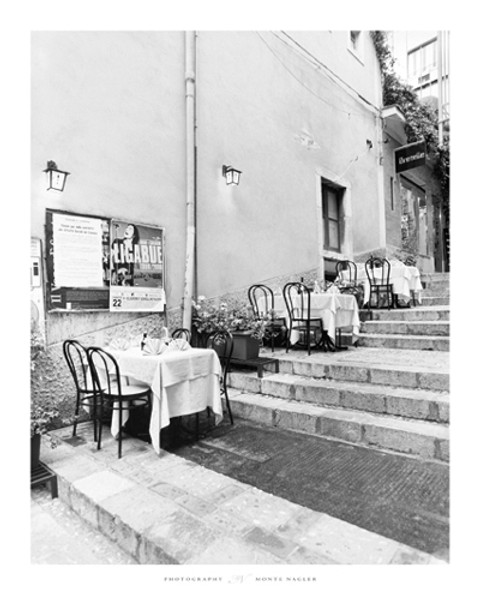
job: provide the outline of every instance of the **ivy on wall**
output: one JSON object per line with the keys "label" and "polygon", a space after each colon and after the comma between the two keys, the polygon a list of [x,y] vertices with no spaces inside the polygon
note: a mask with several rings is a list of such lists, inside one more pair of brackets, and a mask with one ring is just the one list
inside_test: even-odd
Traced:
{"label": "ivy on wall", "polygon": [[382,76],[383,106],[397,105],[406,118],[405,131],[409,143],[424,139],[429,154],[434,162],[434,173],[440,183],[444,208],[448,211],[449,203],[449,174],[450,168],[449,139],[446,135],[442,145],[439,147],[438,126],[438,111],[432,106],[421,101],[412,87],[400,80],[394,69],[395,60],[390,49],[387,37],[387,32],[381,31],[372,31],[371,35],[379,62]]}

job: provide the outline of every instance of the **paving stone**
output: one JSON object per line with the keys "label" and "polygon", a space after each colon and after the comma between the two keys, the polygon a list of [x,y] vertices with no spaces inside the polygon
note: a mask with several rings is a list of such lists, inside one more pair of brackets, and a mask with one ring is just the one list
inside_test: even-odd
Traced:
{"label": "paving stone", "polygon": [[261,402],[255,403],[247,400],[249,398],[245,393],[234,398],[236,401],[235,403],[231,397],[230,402],[233,406],[234,413],[238,415],[239,417],[268,425],[273,425],[274,413],[271,407],[271,402],[267,403],[263,398]]}
{"label": "paving stone", "polygon": [[316,524],[323,516],[323,514],[303,507],[300,507],[288,520],[277,527],[276,532],[283,537],[292,539],[300,533],[305,531]]}
{"label": "paving stone", "polygon": [[159,482],[149,488],[154,492],[167,499],[176,500],[188,494],[188,492],[183,489],[166,482]]}
{"label": "paving stone", "polygon": [[137,531],[141,532],[149,527],[177,510],[178,506],[175,502],[168,498],[160,496],[153,491],[139,486],[135,486],[113,496],[108,497],[101,501],[100,505],[102,509],[120,518],[126,524]]}
{"label": "paving stone", "polygon": [[67,456],[60,460],[50,463],[55,469],[55,471],[59,476],[64,477],[70,481],[75,481],[97,473],[100,468],[97,461],[80,455],[74,461],[69,453]]}
{"label": "paving stone", "polygon": [[207,548],[188,562],[192,564],[242,564],[255,565],[260,564],[264,565],[269,564],[281,564],[283,561],[278,557],[253,544],[234,538],[221,538],[216,540]]}
{"label": "paving stone", "polygon": [[238,497],[224,502],[222,508],[225,510],[230,509],[241,514],[242,518],[247,520],[257,527],[261,527],[267,530],[273,530],[283,523],[287,521],[296,510],[296,506],[281,499],[253,488],[252,490],[244,493]]}
{"label": "paving stone", "polygon": [[450,458],[450,451],[449,440],[438,440],[436,447],[436,454],[435,458],[442,461],[449,462]]}
{"label": "paving stone", "polygon": [[408,564],[406,565],[415,564],[419,565],[422,564],[430,564],[431,556],[416,550],[409,548],[399,547],[395,553],[392,559],[390,564]]}
{"label": "paving stone", "polygon": [[204,521],[216,529],[217,528],[225,532],[229,535],[235,535],[239,537],[243,536],[255,526],[250,521],[243,519],[241,514],[238,514],[234,508],[229,508],[221,505],[212,512],[206,515],[205,516]]}
{"label": "paving stone", "polygon": [[392,559],[398,548],[398,543],[373,533],[358,528],[353,525],[326,515],[306,531],[298,534],[296,540],[300,545],[306,547],[342,564],[388,564]]}
{"label": "paving stone", "polygon": [[[229,483],[229,484],[205,495],[203,497],[206,501],[210,503],[214,506],[217,506],[226,501],[232,498],[237,497],[249,489],[246,485],[241,485],[233,484]],[[231,481],[228,477],[228,481],[231,482]]]}
{"label": "paving stone", "polygon": [[385,428],[378,425],[371,426],[366,424],[364,427],[364,441],[368,444],[402,452],[409,454],[414,454],[426,459],[431,459],[435,458],[435,441],[433,437],[429,438],[423,435],[408,431]]}
{"label": "paving stone", "polygon": [[270,553],[275,555],[284,560],[298,548],[299,545],[289,540],[269,531],[266,531],[258,527],[254,527],[244,538],[245,541],[258,546]]}
{"label": "paving stone", "polygon": [[261,385],[261,392],[267,395],[276,396],[287,399],[295,399],[295,388],[296,386],[295,381],[292,376],[282,375],[276,375],[274,376],[270,376],[263,378],[263,381]]}
{"label": "paving stone", "polygon": [[133,557],[137,557],[140,541],[140,533],[128,525],[124,523],[120,517],[98,506],[98,527],[101,532],[125,551]]}
{"label": "paving stone", "polygon": [[208,514],[214,511],[215,507],[214,505],[201,498],[194,496],[190,494],[187,494],[177,498],[177,503],[190,512],[201,518]]}
{"label": "paving stone", "polygon": [[305,547],[300,546],[284,561],[288,564],[307,564],[316,565],[337,564],[339,563],[331,558]]}
{"label": "paving stone", "polygon": [[212,528],[208,526],[201,520],[195,517],[182,508],[178,508],[176,511],[164,517],[165,518],[151,526],[143,532],[143,536],[156,545],[164,552],[173,559],[182,564],[199,555],[209,545],[218,538],[218,533]]}
{"label": "paving stone", "polygon": [[307,402],[324,405],[334,406],[338,406],[340,402],[340,391],[332,387],[328,387],[321,382],[317,382],[313,380],[308,381],[303,383],[303,380],[299,380],[296,385],[296,391],[293,397],[296,401]]}
{"label": "paving stone", "polygon": [[336,379],[348,381],[361,382],[368,382],[370,378],[370,369],[367,367],[336,364],[327,366],[327,376]]}
{"label": "paving stone", "polygon": [[74,487],[81,493],[88,496],[92,501],[97,503],[108,497],[135,487],[135,483],[108,470],[104,470],[75,481]]}
{"label": "paving stone", "polygon": [[302,411],[299,407],[292,407],[288,410],[283,409],[277,409],[275,412],[274,425],[281,428],[290,429],[297,431],[303,431],[309,433],[316,433],[317,429],[317,418],[310,414]]}
{"label": "paving stone", "polygon": [[363,437],[363,425],[359,422],[342,420],[336,416],[325,414],[317,422],[317,432],[323,435],[349,442],[358,443],[362,441]]}

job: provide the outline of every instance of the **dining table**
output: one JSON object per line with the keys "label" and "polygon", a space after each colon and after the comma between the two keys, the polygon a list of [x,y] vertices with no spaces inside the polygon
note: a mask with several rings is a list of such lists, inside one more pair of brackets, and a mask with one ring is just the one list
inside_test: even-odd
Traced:
{"label": "dining table", "polygon": [[[221,363],[215,350],[201,348],[167,349],[158,354],[147,353],[137,346],[122,350],[110,347],[105,349],[115,357],[119,365],[121,376],[130,379],[130,383],[142,383],[148,385],[152,392],[152,403],[149,430],[153,447],[158,454],[160,453],[160,431],[169,425],[171,418],[197,413],[209,407],[215,415],[215,424],[221,422],[223,413],[220,389]],[[119,411],[113,410],[111,429],[112,436],[117,438],[119,431]],[[128,411],[123,410],[123,425],[128,419]]]}
{"label": "dining table", "polygon": [[[346,328],[351,328],[354,342],[359,333],[360,323],[358,305],[355,297],[351,294],[343,294],[336,292],[310,292],[311,307],[310,314],[311,318],[321,318],[324,331],[329,340],[327,344],[329,350],[337,349],[335,346],[336,330]],[[289,318],[283,294],[276,293],[274,296],[274,311],[276,317],[285,317],[288,329],[290,327]],[[299,341],[300,335],[299,331],[292,330],[290,342],[292,346]],[[295,306],[299,308],[300,304],[300,298],[293,296],[293,302]],[[259,309],[264,311],[264,307],[260,304]]]}
{"label": "dining table", "polygon": [[[393,287],[393,292],[399,300],[409,303],[413,300],[420,304],[422,301],[422,289],[421,277],[418,267],[407,265],[399,261],[390,261],[390,274],[389,281]],[[357,264],[357,282],[363,284],[364,290],[364,304],[368,303],[370,296],[370,286],[364,264]],[[380,279],[381,274],[381,270],[377,268],[376,273]]]}

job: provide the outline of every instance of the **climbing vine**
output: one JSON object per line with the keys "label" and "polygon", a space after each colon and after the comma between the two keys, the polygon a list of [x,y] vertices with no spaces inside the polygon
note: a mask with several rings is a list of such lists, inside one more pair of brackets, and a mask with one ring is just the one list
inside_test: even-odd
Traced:
{"label": "climbing vine", "polygon": [[438,111],[428,104],[421,102],[418,96],[412,87],[400,80],[395,71],[394,66],[395,60],[390,49],[386,31],[372,31],[371,35],[379,62],[382,76],[383,102],[384,106],[397,105],[406,118],[405,131],[408,142],[412,142],[424,139],[428,151],[434,162],[434,172],[440,183],[444,203],[448,206],[449,200],[449,141],[447,136],[441,147],[439,146],[438,127]]}

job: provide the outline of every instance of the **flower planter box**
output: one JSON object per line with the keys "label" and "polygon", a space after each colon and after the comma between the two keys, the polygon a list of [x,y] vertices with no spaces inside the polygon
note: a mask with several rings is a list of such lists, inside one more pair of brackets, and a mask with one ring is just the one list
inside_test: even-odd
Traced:
{"label": "flower planter box", "polygon": [[255,338],[248,332],[233,332],[234,347],[233,348],[232,359],[241,360],[248,360],[256,358],[259,356],[260,340]]}

